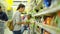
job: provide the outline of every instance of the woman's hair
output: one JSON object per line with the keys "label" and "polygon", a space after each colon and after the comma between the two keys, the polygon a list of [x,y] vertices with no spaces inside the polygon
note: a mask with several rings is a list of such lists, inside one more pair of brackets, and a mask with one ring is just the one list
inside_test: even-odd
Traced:
{"label": "woman's hair", "polygon": [[18,8],[17,9],[17,10],[21,8],[25,8],[25,5],[23,4],[19,4]]}

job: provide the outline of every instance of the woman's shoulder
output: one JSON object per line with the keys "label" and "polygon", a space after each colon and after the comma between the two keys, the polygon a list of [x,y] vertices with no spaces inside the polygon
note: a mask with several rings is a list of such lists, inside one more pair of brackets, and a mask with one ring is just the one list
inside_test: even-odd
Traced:
{"label": "woman's shoulder", "polygon": [[22,14],[18,11],[17,11],[15,12],[13,13],[15,14]]}

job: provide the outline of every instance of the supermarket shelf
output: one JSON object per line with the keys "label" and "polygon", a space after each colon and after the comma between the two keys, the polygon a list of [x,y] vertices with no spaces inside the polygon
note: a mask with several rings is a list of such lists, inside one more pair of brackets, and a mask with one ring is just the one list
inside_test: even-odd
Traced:
{"label": "supermarket shelf", "polygon": [[39,16],[48,14],[56,12],[58,12],[56,11],[60,9],[60,4],[59,6],[52,8],[45,10],[42,11],[44,12],[40,12],[33,15],[34,16]]}
{"label": "supermarket shelf", "polygon": [[38,5],[33,8],[35,9],[39,9],[42,4],[42,1],[44,0],[40,0],[37,4]]}
{"label": "supermarket shelf", "polygon": [[60,34],[60,28],[58,28],[51,26],[45,24],[39,23],[40,24],[37,23],[36,25],[40,26],[40,27],[49,32],[52,34]]}

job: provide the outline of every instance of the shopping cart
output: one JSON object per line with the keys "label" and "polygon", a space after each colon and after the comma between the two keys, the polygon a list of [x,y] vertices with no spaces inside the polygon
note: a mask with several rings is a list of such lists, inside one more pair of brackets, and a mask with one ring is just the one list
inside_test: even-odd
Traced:
{"label": "shopping cart", "polygon": [[5,21],[0,20],[0,34],[4,34],[4,25]]}

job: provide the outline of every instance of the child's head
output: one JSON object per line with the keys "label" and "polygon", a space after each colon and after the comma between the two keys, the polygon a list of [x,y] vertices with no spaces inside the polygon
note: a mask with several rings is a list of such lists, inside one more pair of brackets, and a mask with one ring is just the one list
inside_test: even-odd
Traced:
{"label": "child's head", "polygon": [[27,14],[27,18],[30,19],[32,17],[30,13],[28,16]]}

